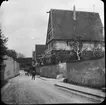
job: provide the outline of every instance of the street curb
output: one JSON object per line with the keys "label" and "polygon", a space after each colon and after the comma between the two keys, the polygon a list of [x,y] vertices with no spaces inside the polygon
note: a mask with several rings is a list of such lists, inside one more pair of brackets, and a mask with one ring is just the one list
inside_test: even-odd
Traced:
{"label": "street curb", "polygon": [[9,82],[1,88],[1,95],[4,93],[5,89],[9,87],[10,86],[10,82]]}
{"label": "street curb", "polygon": [[16,77],[20,75],[20,73],[12,77],[8,78],[8,80],[9,80]]}
{"label": "street curb", "polygon": [[48,81],[46,79],[39,77],[41,79],[45,81]]}
{"label": "street curb", "polygon": [[9,82],[11,79],[16,77],[20,75],[20,73],[16,75],[5,80],[8,82],[1,88],[1,94],[2,92],[3,91],[10,86],[10,82]]}
{"label": "street curb", "polygon": [[[106,97],[106,93],[105,92],[101,92],[105,95],[97,94],[92,92],[91,94],[91,92],[87,92],[86,90],[86,92],[84,91],[78,90],[74,88],[69,88],[71,87],[64,86],[58,83],[55,83],[54,86],[62,87],[63,88],[74,91],[79,92],[85,94],[90,95],[101,98],[105,98]],[[42,80],[47,81],[48,81],[48,79],[41,77]],[[57,81],[55,82],[60,82],[61,84],[61,81]],[[64,84],[63,81],[62,83]],[[72,85],[73,85],[73,84],[72,83]],[[76,85],[75,84],[75,86],[76,86]],[[89,88],[88,87],[88,89],[89,89]]]}
{"label": "street curb", "polygon": [[54,84],[54,86],[63,87],[61,88],[66,88],[66,89],[78,92],[89,95],[95,96],[101,98],[105,98],[105,96],[97,95],[96,93],[96,95],[92,93],[88,93],[83,91],[78,91],[80,90],[70,88],[56,84]]}

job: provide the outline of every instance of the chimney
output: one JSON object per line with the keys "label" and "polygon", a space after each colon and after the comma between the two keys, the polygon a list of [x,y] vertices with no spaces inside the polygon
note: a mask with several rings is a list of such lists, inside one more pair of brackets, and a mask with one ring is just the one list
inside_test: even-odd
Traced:
{"label": "chimney", "polygon": [[73,19],[76,20],[76,13],[75,6],[74,4],[73,11]]}
{"label": "chimney", "polygon": [[95,5],[93,5],[93,13],[95,13]]}

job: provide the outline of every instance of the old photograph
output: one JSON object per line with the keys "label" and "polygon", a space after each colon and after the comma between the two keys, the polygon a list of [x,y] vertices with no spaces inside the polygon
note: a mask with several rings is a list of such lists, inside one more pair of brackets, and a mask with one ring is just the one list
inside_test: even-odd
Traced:
{"label": "old photograph", "polygon": [[104,102],[106,97],[105,72],[105,40],[104,17],[104,2],[101,0],[3,0],[0,6],[0,33],[1,51],[0,55],[1,63],[0,62],[1,68],[0,72],[1,78],[1,99],[2,103],[7,104],[13,105],[18,104],[16,105],[47,104],[66,104],[91,103],[95,104]]}

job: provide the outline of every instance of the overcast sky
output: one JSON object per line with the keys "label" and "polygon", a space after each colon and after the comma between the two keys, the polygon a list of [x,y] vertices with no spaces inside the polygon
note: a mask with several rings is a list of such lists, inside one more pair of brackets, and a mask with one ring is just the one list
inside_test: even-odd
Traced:
{"label": "overcast sky", "polygon": [[[104,26],[104,5],[102,1],[98,0],[10,0],[7,2],[3,2],[0,8],[0,22],[4,35],[8,37],[9,39],[7,44],[7,48],[16,50],[18,52],[22,53],[27,57],[31,57],[32,55],[32,50],[34,50],[35,46],[35,44],[45,44],[46,40],[47,31],[48,19],[49,14],[45,13],[51,9],[61,9],[72,10],[74,5],[76,6],[76,10],[84,11],[97,12],[99,13],[103,24]],[[94,4],[94,8],[93,6]]]}

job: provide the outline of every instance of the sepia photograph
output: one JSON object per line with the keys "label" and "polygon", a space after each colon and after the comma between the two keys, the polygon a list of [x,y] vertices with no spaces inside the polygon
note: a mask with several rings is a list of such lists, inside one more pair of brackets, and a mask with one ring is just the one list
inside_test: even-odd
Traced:
{"label": "sepia photograph", "polygon": [[1,45],[0,60],[1,58],[0,64],[1,68],[0,71],[1,93],[1,102],[4,104],[17,105],[56,104],[80,104],[78,103],[87,104],[93,104],[104,103],[106,97],[105,70],[105,42],[104,9],[104,2],[101,0],[3,0],[0,4],[0,41]]}

